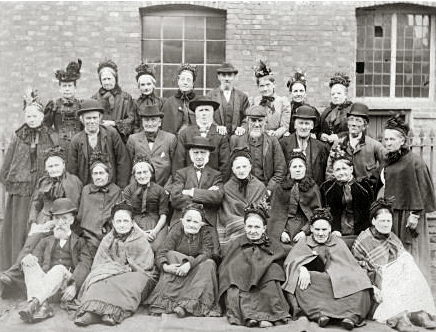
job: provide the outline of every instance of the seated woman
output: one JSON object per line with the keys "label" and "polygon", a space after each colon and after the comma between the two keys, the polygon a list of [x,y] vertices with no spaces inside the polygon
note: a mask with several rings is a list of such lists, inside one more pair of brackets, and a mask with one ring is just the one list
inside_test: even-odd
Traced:
{"label": "seated woman", "polygon": [[152,315],[158,315],[164,313],[175,313],[180,319],[187,314],[195,316],[220,316],[220,310],[218,302],[218,286],[215,262],[211,259],[213,247],[212,237],[207,227],[203,227],[206,221],[202,204],[192,203],[185,207],[182,213],[181,221],[172,227],[156,257],[156,263],[162,273],[156,287],[145,303],[149,305],[149,310]]}
{"label": "seated woman", "polygon": [[286,324],[290,317],[288,305],[280,285],[286,278],[280,262],[285,256],[284,250],[278,241],[268,238],[266,234],[267,213],[263,202],[255,206],[251,205],[245,209],[245,235],[234,240],[229,246],[219,269],[220,293],[220,298],[223,297],[227,308],[226,315],[230,324],[243,325],[250,327],[258,326],[262,328]]}
{"label": "seated woman", "polygon": [[266,196],[267,192],[265,185],[259,180],[251,174],[252,164],[252,159],[248,148],[235,148],[231,155],[230,162],[232,174],[229,180],[224,186],[224,197],[219,212],[218,210],[217,228],[220,244],[223,249],[232,240],[245,234],[244,229],[244,208],[249,205],[256,203]]}
{"label": "seated woman", "polygon": [[386,322],[389,326],[398,330],[407,332],[418,331],[411,324],[430,329],[436,328],[436,310],[431,291],[425,278],[412,257],[405,249],[401,241],[392,231],[393,209],[391,199],[380,198],[371,205],[370,216],[373,226],[360,233],[352,247],[352,252],[359,263],[367,272],[373,285],[375,302],[380,303],[373,314],[374,319],[380,322]]}
{"label": "seated woman", "polygon": [[169,212],[168,203],[168,196],[163,187],[155,183],[154,178],[155,170],[151,161],[145,156],[135,156],[133,163],[132,173],[134,181],[123,190],[123,198],[133,206],[133,216],[134,220],[139,227],[146,232],[149,241],[154,253],[158,250],[162,244],[168,232],[166,222],[167,216]]}
{"label": "seated woman", "polygon": [[311,235],[300,240],[291,250],[285,261],[286,281],[283,285],[283,289],[289,293],[289,298],[293,306],[294,317],[301,311],[311,320],[317,321],[320,327],[324,327],[329,324],[331,318],[338,319],[343,327],[348,330],[352,330],[356,326],[362,326],[371,305],[370,293],[371,283],[364,270],[360,267],[343,240],[339,237],[334,236],[331,232],[331,226],[333,219],[328,209],[316,209],[311,219]]}
{"label": "seated woman", "polygon": [[109,325],[117,325],[136,311],[141,301],[141,297],[145,298],[155,285],[157,277],[154,265],[154,255],[146,236],[134,223],[132,218],[133,208],[124,201],[113,206],[111,213],[113,229],[103,239],[99,247],[90,272],[81,289],[78,297],[80,305],[76,313],[75,324],[82,326],[98,323]]}
{"label": "seated woman", "polygon": [[294,244],[310,233],[310,228],[309,221],[314,209],[321,207],[321,194],[318,186],[312,178],[306,176],[306,156],[300,151],[295,151],[290,154],[289,167],[289,175],[273,192],[271,200],[271,211],[267,231],[270,237],[281,242],[284,247],[287,253]]}
{"label": "seated woman", "polygon": [[336,149],[331,149],[330,156],[333,164],[333,173],[334,179],[325,181],[320,187],[324,206],[330,207],[333,218],[332,226],[333,234],[339,236],[343,236],[344,241],[351,244],[359,233],[369,227],[369,208],[374,199],[374,194],[372,188],[372,184],[369,178],[355,178],[353,174],[354,169],[353,166],[352,156],[338,146]]}

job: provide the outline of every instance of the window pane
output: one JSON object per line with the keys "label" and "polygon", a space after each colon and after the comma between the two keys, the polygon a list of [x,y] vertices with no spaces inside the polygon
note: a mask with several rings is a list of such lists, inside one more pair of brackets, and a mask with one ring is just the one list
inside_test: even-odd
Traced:
{"label": "window pane", "polygon": [[204,40],[204,17],[186,17],[185,20],[185,39],[191,39]]}
{"label": "window pane", "polygon": [[160,63],[161,61],[160,50],[160,46],[161,42],[160,40],[154,41],[156,40],[150,41],[152,40],[144,40],[142,43],[142,58],[147,61],[145,62],[154,63]]}
{"label": "window pane", "polygon": [[198,41],[186,41],[185,44],[185,62],[192,63],[204,63],[204,42]]}
{"label": "window pane", "polygon": [[214,42],[207,42],[207,63],[215,64],[219,64],[224,62],[225,58],[225,42],[218,42],[212,41]]}
{"label": "window pane", "polygon": [[179,65],[164,65],[163,68],[163,87],[166,88],[178,88],[177,81],[177,74],[179,67]]}
{"label": "window pane", "polygon": [[163,38],[166,39],[182,39],[183,27],[183,18],[181,17],[163,17]]}
{"label": "window pane", "polygon": [[216,88],[220,84],[218,79],[216,69],[219,67],[217,66],[207,66],[206,77],[206,87],[209,88]]}
{"label": "window pane", "polygon": [[195,86],[197,88],[203,88],[204,76],[204,66],[197,66],[197,72]]}
{"label": "window pane", "polygon": [[206,38],[209,40],[225,40],[225,27],[226,19],[223,17],[207,17],[206,20]]}
{"label": "window pane", "polygon": [[163,62],[166,63],[181,63],[182,61],[182,41],[170,41],[167,40],[163,41]]}
{"label": "window pane", "polygon": [[152,39],[160,39],[161,23],[162,18],[157,16],[145,16],[143,19],[143,38]]}

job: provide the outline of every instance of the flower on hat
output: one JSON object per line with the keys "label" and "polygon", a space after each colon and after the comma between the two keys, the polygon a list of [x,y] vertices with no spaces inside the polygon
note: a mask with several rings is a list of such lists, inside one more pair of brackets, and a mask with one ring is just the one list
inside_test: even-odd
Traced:
{"label": "flower on hat", "polygon": [[67,65],[66,70],[61,69],[56,71],[55,74],[56,79],[62,82],[66,82],[75,81],[79,79],[81,75],[80,71],[82,64],[82,60],[80,59],[79,58],[77,62],[71,62]]}
{"label": "flower on hat", "polygon": [[305,88],[307,83],[306,78],[306,73],[301,70],[302,69],[297,69],[293,75],[288,81],[287,84],[287,88],[291,89],[294,83],[301,83]]}
{"label": "flower on hat", "polygon": [[23,109],[25,109],[30,106],[32,105],[37,107],[39,111],[43,112],[43,106],[40,100],[40,98],[38,94],[38,90],[31,88],[33,87],[28,87],[25,92],[25,94],[23,97]]}
{"label": "flower on hat", "polygon": [[334,85],[336,84],[340,84],[348,88],[351,82],[349,76],[344,73],[336,72],[330,80],[329,86],[330,88]]}
{"label": "flower on hat", "polygon": [[269,66],[265,65],[267,64],[261,60],[259,60],[259,64],[257,66],[253,66],[254,73],[256,78],[261,78],[266,76],[271,75],[272,71]]}
{"label": "flower on hat", "polygon": [[136,78],[137,81],[141,75],[149,75],[155,78],[155,66],[150,64],[144,63],[142,63],[135,68],[135,69],[137,73]]}

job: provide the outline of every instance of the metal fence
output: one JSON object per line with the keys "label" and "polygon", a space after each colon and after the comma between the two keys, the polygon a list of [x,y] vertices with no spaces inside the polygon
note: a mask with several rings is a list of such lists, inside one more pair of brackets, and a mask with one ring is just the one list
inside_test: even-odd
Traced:
{"label": "metal fence", "polygon": [[[419,154],[425,161],[429,167],[432,177],[433,181],[436,185],[436,171],[435,167],[436,149],[436,144],[435,140],[436,136],[435,132],[433,129],[427,132],[421,129],[419,132],[410,131],[409,136],[409,144],[413,152]],[[6,193],[3,184],[0,184],[0,219],[3,219],[3,215],[5,210],[6,202]],[[0,137],[0,167],[3,163],[4,159],[9,142],[9,140],[4,137]],[[380,136],[378,139],[381,140]]]}

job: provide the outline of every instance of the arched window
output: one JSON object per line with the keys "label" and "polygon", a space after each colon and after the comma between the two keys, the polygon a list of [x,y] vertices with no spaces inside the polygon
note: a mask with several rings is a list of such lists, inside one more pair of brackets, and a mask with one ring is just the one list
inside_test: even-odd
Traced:
{"label": "arched window", "polygon": [[142,60],[156,65],[157,75],[157,94],[165,97],[173,95],[177,89],[177,69],[181,63],[188,63],[197,65],[197,79],[195,85],[195,91],[199,94],[203,94],[219,85],[216,76],[216,68],[225,61],[226,33],[226,11],[191,5],[162,5],[140,8],[142,23]]}
{"label": "arched window", "polygon": [[401,98],[405,97],[422,98],[434,97],[435,78],[433,74],[435,70],[435,19],[436,9],[431,7],[403,4],[394,4],[356,9],[357,29],[356,77],[356,97],[382,97]]}

